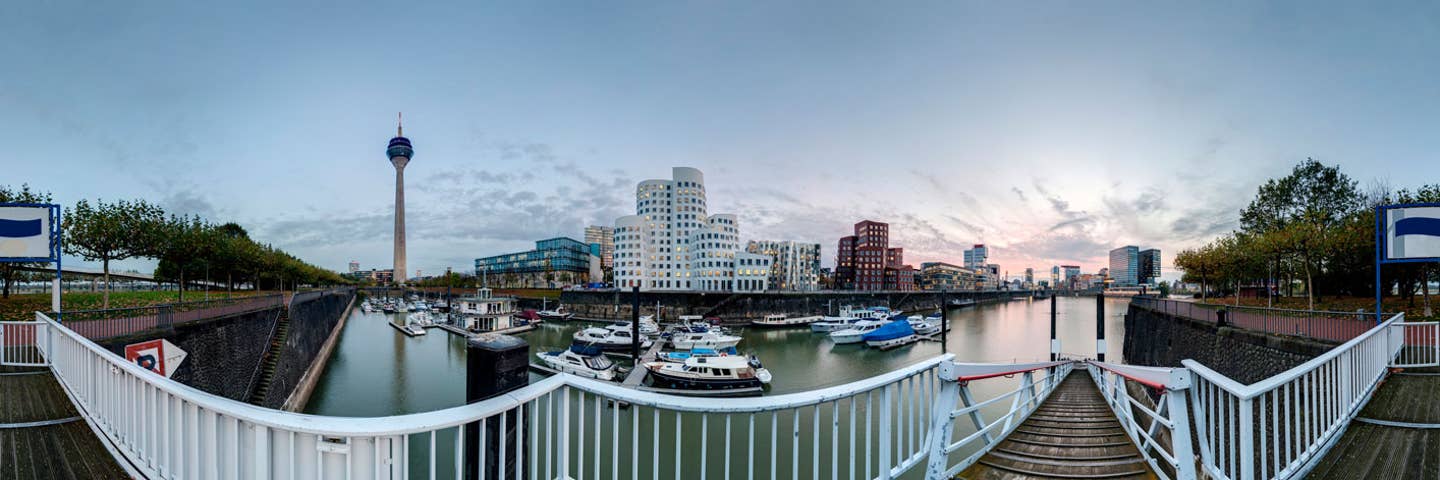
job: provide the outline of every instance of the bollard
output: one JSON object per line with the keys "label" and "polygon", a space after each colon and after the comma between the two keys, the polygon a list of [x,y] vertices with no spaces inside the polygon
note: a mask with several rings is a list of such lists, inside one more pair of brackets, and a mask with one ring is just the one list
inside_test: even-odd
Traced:
{"label": "bollard", "polygon": [[1105,337],[1105,315],[1104,294],[1096,295],[1097,303],[1097,318],[1097,360],[1101,362],[1105,361],[1106,348]]}
{"label": "bollard", "polygon": [[[529,346],[525,341],[515,336],[489,334],[467,338],[466,403],[475,403],[527,386],[529,378],[528,368]],[[525,447],[515,443],[519,431],[528,425],[528,415],[518,418],[523,411],[517,409],[483,420],[486,424],[484,465],[479,465],[478,448],[467,448],[464,454],[466,478],[519,478],[525,476],[524,465],[516,464],[514,452]],[[480,445],[478,421],[464,426],[466,446]],[[503,440],[506,452],[511,452],[504,466],[498,463]],[[501,433],[500,416],[506,416],[505,431]]]}
{"label": "bollard", "polygon": [[1056,297],[1053,293],[1050,298],[1050,329],[1051,351],[1050,359],[1052,362],[1057,360],[1060,349],[1057,337],[1057,310],[1056,312],[1057,302]]}
{"label": "bollard", "polygon": [[1216,311],[1217,321],[1217,327],[1225,327],[1227,324],[1227,311],[1223,308]]}
{"label": "bollard", "polygon": [[941,341],[942,354],[948,353],[948,344],[947,340],[948,334],[948,324],[947,317],[948,315],[946,299],[946,291],[942,289],[939,298],[940,301],[941,327],[940,337]]}
{"label": "bollard", "polygon": [[[637,368],[640,366],[641,354],[640,350],[641,346],[639,339],[639,317],[640,301],[639,286],[637,285],[632,287],[632,343],[631,350],[633,359]],[[658,317],[659,312],[657,310],[657,315],[656,319],[657,325],[660,320]]]}

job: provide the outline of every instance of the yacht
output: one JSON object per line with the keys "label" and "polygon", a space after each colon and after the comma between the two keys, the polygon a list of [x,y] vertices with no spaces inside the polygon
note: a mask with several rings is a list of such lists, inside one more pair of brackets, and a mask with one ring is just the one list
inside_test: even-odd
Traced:
{"label": "yacht", "polygon": [[901,314],[903,312],[896,310],[892,310],[887,307],[880,306],[864,307],[845,306],[841,308],[840,317],[850,317],[866,319],[875,319],[884,320]]}
{"label": "yacht", "polygon": [[[660,334],[659,326],[653,323],[647,322],[642,318],[640,325],[640,335],[649,337]],[[607,329],[629,332],[633,332],[633,326],[631,321],[624,321],[611,324],[606,326]]]}
{"label": "yacht", "polygon": [[842,344],[857,343],[863,341],[863,335],[877,329],[888,322],[881,320],[862,320],[853,324],[851,328],[835,331],[829,334],[830,338],[837,344]]}
{"label": "yacht", "polygon": [[690,358],[701,357],[728,356],[738,355],[738,351],[733,347],[723,349],[698,348],[688,351],[683,351],[663,352],[657,353],[657,359],[668,362],[677,363],[683,363]]}
{"label": "yacht", "polygon": [[852,328],[855,324],[863,319],[852,317],[833,317],[827,316],[818,321],[810,324],[811,332],[820,333],[827,333]]}
{"label": "yacht", "polygon": [[766,315],[760,319],[752,320],[749,324],[759,327],[785,327],[810,324],[821,320],[825,317],[817,316],[789,317],[784,314],[773,314]]}
{"label": "yacht", "polygon": [[387,322],[394,328],[411,337],[418,336],[423,336],[427,334],[426,330],[422,327],[418,325],[407,324],[403,325],[392,322]]}
{"label": "yacht", "polygon": [[[606,328],[590,327],[576,332],[573,336],[574,342],[578,344],[597,347],[608,352],[626,352],[630,350],[634,342],[631,336],[631,332],[627,330],[621,331]],[[643,350],[653,345],[652,341],[641,336],[640,345]]]}
{"label": "yacht", "polygon": [[[764,368],[756,368],[749,359],[739,356],[718,356],[714,357],[696,357],[688,359],[683,363],[657,362],[644,363],[654,384],[662,387],[689,390],[725,390],[763,388],[765,382],[761,378],[760,372]],[[765,371],[764,376],[769,378],[769,372]]]}
{"label": "yacht", "polygon": [[871,347],[886,349],[897,347],[918,341],[918,338],[908,319],[891,321],[868,333],[862,334],[862,339]]}
{"label": "yacht", "polygon": [[941,329],[941,325],[938,318],[931,320],[927,318],[921,318],[918,315],[909,317],[908,322],[916,335],[924,336],[928,336],[940,333]]}
{"label": "yacht", "polygon": [[538,312],[538,315],[545,320],[569,320],[575,315],[568,311],[563,306],[559,306],[553,310],[542,310]]}
{"label": "yacht", "polygon": [[722,349],[730,347],[735,347],[742,339],[741,337],[732,335],[726,335],[722,333],[710,332],[703,333],[681,333],[672,335],[670,339],[671,344],[674,348],[684,350],[691,350],[697,348],[701,348]]}
{"label": "yacht", "polygon": [[555,370],[584,377],[607,381],[614,380],[616,376],[616,365],[610,360],[602,355],[602,350],[596,347],[574,344],[570,348],[560,351],[541,352],[537,354],[546,365]]}

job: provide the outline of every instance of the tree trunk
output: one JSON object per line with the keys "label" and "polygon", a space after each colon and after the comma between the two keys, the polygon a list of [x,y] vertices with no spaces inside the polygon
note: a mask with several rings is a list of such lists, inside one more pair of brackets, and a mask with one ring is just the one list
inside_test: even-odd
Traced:
{"label": "tree trunk", "polygon": [[0,266],[0,271],[3,271],[3,293],[0,293],[0,298],[9,298],[13,272],[13,268],[7,264],[6,266]]}
{"label": "tree trunk", "polygon": [[1310,265],[1307,259],[1304,264],[1306,279],[1306,290],[1309,306],[1309,310],[1314,311],[1315,307],[1314,302],[1315,302],[1313,280]]}
{"label": "tree trunk", "polygon": [[1429,280],[1429,265],[1424,265],[1421,267],[1422,271],[1421,278],[1423,302],[1423,314],[1425,317],[1429,317],[1433,316],[1430,301]]}
{"label": "tree trunk", "polygon": [[227,298],[230,298],[233,287],[233,277],[232,273],[227,271]]}
{"label": "tree trunk", "polygon": [[103,299],[102,304],[103,309],[109,309],[110,283],[109,258],[102,260],[104,284],[104,290],[102,296]]}
{"label": "tree trunk", "polygon": [[184,294],[186,285],[185,282],[185,272],[183,268],[181,268],[179,274],[179,280],[177,284],[178,294],[178,301],[183,303],[184,299]]}

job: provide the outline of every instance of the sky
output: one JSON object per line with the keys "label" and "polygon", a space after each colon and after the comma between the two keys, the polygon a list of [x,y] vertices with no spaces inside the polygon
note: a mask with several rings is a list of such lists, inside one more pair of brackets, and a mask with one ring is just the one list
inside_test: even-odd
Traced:
{"label": "sky", "polygon": [[[836,242],[863,218],[886,222],[907,263],[960,260],[964,249],[981,242],[1009,274],[1071,263],[1090,273],[1105,265],[1108,249],[1129,244],[1162,249],[1167,279],[1174,253],[1231,230],[1258,186],[1309,156],[1340,168],[1363,184],[1386,182],[1399,189],[1440,180],[1440,4],[1423,2],[739,2],[432,2],[287,4],[51,1],[0,4],[0,185],[31,184],[70,206],[80,199],[144,198],[176,212],[241,223],[256,237],[323,267],[342,271],[352,259],[366,269],[390,266],[394,171],[383,153],[401,110],[416,153],[406,172],[409,268],[472,270],[474,258],[529,249],[535,240],[557,236],[583,237],[583,228],[634,212],[634,184],[689,165],[705,172],[710,212],[738,214],[742,238],[820,242],[826,267],[833,265]],[[143,260],[121,264],[148,270]]]}

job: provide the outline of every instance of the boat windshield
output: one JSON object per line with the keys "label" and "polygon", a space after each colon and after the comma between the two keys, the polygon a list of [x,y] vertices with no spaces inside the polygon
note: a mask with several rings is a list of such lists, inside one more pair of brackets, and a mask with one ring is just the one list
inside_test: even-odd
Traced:
{"label": "boat windshield", "polygon": [[608,358],[601,356],[596,356],[592,357],[584,357],[586,365],[593,370],[605,370],[610,368],[613,366],[613,362]]}

